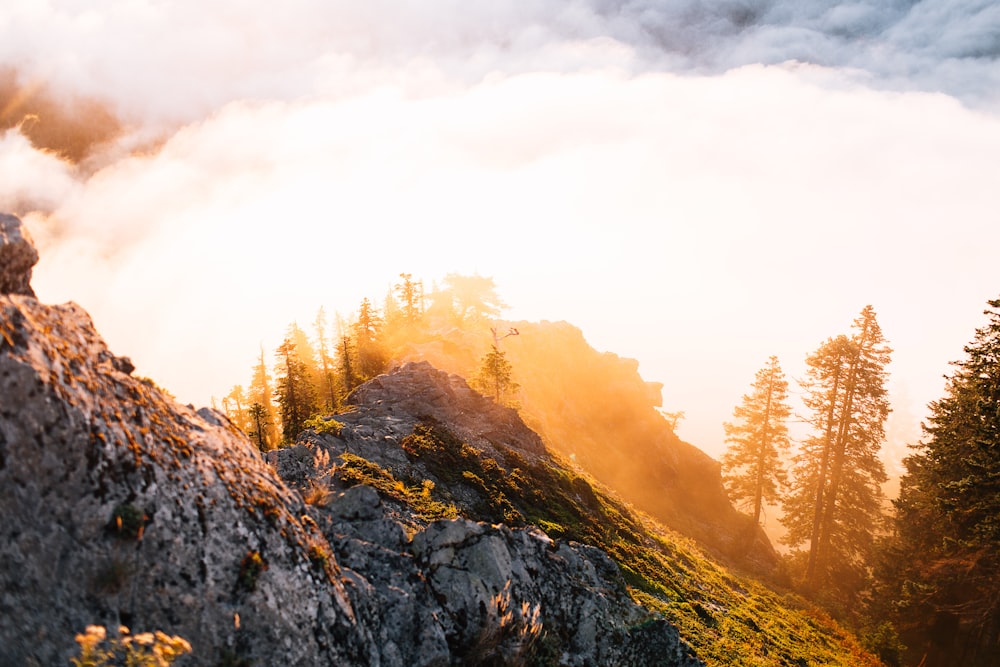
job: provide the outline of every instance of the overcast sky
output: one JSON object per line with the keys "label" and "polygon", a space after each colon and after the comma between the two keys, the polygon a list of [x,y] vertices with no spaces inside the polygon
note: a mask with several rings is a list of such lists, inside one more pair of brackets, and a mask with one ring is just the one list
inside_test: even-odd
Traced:
{"label": "overcast sky", "polygon": [[870,302],[892,347],[893,443],[915,438],[926,403],[940,396],[943,376],[981,323],[986,300],[1000,295],[1000,5],[989,1],[853,2],[543,0],[508,3],[463,0],[391,1],[5,0],[0,17],[0,64],[16,71],[22,86],[42,86],[63,99],[97,98],[123,122],[120,139],[77,166],[35,149],[16,128],[0,135],[0,208],[22,214],[43,251],[33,285],[45,302],[76,301],[86,307],[113,348],[186,402],[204,404],[246,380],[260,344],[272,351],[289,321],[311,322],[318,307],[349,312],[365,295],[380,299],[401,271],[431,282],[451,272],[493,275],[513,319],[569,320],[598,348],[638,359],[644,378],[664,383],[664,407],[687,412],[679,434],[713,455],[724,448],[722,425],[770,354],[777,354],[790,378],[804,376],[804,358],[828,337],[847,332],[853,318]]}

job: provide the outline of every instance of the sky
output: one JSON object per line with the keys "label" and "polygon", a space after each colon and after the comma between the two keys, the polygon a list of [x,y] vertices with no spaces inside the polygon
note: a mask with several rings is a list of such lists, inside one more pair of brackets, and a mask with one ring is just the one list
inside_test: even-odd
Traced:
{"label": "sky", "polygon": [[[41,249],[33,284],[43,302],[77,301],[89,311],[112,349],[186,402],[202,405],[247,380],[260,346],[274,350],[288,322],[310,323],[319,306],[346,314],[366,296],[380,300],[403,271],[430,284],[451,272],[493,276],[510,319],[571,321],[596,348],[639,360],[642,377],[663,384],[664,409],[685,412],[677,433],[715,456],[725,449],[723,424],[772,353],[793,381],[805,375],[804,358],[871,304],[892,347],[890,451],[917,440],[926,404],[942,395],[943,376],[982,323],[986,300],[1000,295],[1000,61],[1000,5],[983,0],[835,2],[649,0],[401,1],[286,0],[0,0],[0,62],[24,90],[45,90],[71,113],[95,100],[119,121],[118,133],[76,163],[31,145],[24,126],[47,118],[32,117],[0,134],[0,209],[22,216]],[[17,109],[17,99],[0,99],[0,111]]]}

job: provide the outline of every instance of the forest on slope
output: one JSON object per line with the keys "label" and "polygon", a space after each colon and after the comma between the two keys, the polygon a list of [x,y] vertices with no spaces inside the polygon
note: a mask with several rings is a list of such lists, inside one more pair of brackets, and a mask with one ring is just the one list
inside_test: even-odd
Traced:
{"label": "forest on slope", "polygon": [[[321,309],[310,334],[293,322],[270,366],[262,350],[248,390],[237,385],[221,402],[225,412],[265,450],[290,442],[319,414],[336,412],[357,385],[399,363],[421,359],[465,377],[498,403],[516,407],[553,450],[667,526],[699,540],[715,557],[779,586],[791,586],[864,634],[886,664],[990,664],[999,628],[989,580],[995,567],[988,514],[992,458],[953,455],[950,469],[927,472],[929,452],[935,451],[938,427],[928,427],[928,439],[906,463],[902,496],[889,512],[881,487],[887,477],[878,456],[889,411],[885,382],[891,349],[883,337],[873,307],[863,309],[848,333],[830,337],[807,360],[809,372],[802,385],[813,433],[800,443],[791,443],[787,434],[787,383],[776,358],[763,367],[727,429],[730,447],[721,465],[674,434],[670,414],[661,410],[660,386],[640,379],[637,362],[591,349],[578,329],[566,323],[501,321],[504,306],[490,278],[452,274],[429,290],[408,274],[402,274],[379,308],[366,298],[355,313],[328,328]],[[792,552],[779,557],[758,525],[762,502],[779,503]],[[914,517],[935,530],[913,535]],[[975,488],[960,503],[954,488]],[[931,407],[937,412],[958,399],[947,398]],[[965,520],[956,532],[955,516],[983,516]],[[899,555],[905,551],[910,568],[899,568]],[[998,370],[980,360],[983,376]],[[735,511],[733,502],[749,510],[749,515]]]}

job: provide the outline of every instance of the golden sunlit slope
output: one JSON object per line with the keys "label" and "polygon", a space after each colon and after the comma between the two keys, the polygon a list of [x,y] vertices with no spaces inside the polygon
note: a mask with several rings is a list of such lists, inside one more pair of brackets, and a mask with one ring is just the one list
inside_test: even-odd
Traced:
{"label": "golden sunlit slope", "polygon": [[[717,563],[697,545],[638,512],[560,456],[536,448],[527,428],[515,414],[472,392],[461,380],[436,370],[427,363],[406,364],[361,386],[351,397],[351,405],[333,420],[323,421],[302,433],[296,445],[271,452],[266,456],[284,480],[312,499],[315,522],[323,526],[328,498],[347,487],[362,485],[374,488],[395,517],[417,533],[433,521],[458,517],[517,530],[535,526],[560,542],[584,544],[605,551],[619,567],[630,596],[648,610],[670,622],[710,667],[830,665],[845,667],[874,667],[880,663],[859,646],[855,636],[796,596],[776,592]],[[555,661],[547,651],[522,664],[578,664],[567,661]],[[659,662],[630,662],[613,664],[677,664],[664,655]],[[551,609],[541,607],[543,626]],[[556,640],[553,634],[540,644]]]}
{"label": "golden sunlit slope", "polygon": [[[643,381],[638,372],[638,362],[593,349],[578,328],[564,322],[506,322],[496,326],[500,331],[517,330],[519,335],[506,337],[500,344],[513,368],[514,379],[520,386],[517,396],[524,420],[544,437],[546,444],[664,524],[694,538],[728,562],[764,576],[778,576],[778,557],[763,532],[746,516],[735,510],[724,492],[718,463],[696,447],[680,440],[657,409],[661,404],[660,385]],[[479,360],[493,342],[487,321],[464,325],[429,319],[423,332],[412,332],[396,353],[401,360],[426,360],[439,367],[471,379],[476,374]]]}

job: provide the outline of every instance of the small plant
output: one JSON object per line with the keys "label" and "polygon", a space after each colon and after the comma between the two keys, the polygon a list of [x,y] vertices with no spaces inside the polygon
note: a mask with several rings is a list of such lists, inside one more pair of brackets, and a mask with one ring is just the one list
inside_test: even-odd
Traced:
{"label": "small plant", "polygon": [[258,551],[250,550],[241,561],[238,579],[238,584],[240,588],[246,591],[251,592],[256,589],[258,579],[261,574],[268,569],[268,565],[261,555]]}
{"label": "small plant", "polygon": [[526,664],[528,658],[533,656],[535,646],[544,631],[540,616],[540,605],[533,605],[523,600],[520,605],[513,603],[509,580],[502,590],[493,597],[490,605],[486,608],[480,635],[476,637],[464,658],[470,664]]}
{"label": "small plant", "polygon": [[332,418],[323,417],[318,415],[305,421],[303,425],[305,429],[311,429],[318,434],[329,434],[335,436],[339,436],[344,424]]}
{"label": "small plant", "polygon": [[144,511],[130,504],[121,504],[115,508],[109,523],[109,529],[115,537],[124,540],[141,540],[144,532],[145,526],[149,518]]}
{"label": "small plant", "polygon": [[318,544],[314,544],[310,546],[308,553],[308,557],[310,561],[324,569],[327,567],[330,555],[324,547]]}
{"label": "small plant", "polygon": [[304,502],[317,507],[323,507],[329,504],[332,499],[333,493],[326,482],[319,480],[310,480],[309,484],[302,495]]}
{"label": "small plant", "polygon": [[183,655],[191,652],[191,645],[180,636],[170,636],[160,631],[140,633],[132,636],[126,626],[118,627],[118,637],[108,638],[105,626],[89,625],[84,633],[76,635],[75,639],[80,647],[80,656],[70,659],[74,667],[111,667],[124,664],[129,667],[166,667]]}

